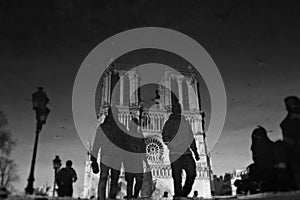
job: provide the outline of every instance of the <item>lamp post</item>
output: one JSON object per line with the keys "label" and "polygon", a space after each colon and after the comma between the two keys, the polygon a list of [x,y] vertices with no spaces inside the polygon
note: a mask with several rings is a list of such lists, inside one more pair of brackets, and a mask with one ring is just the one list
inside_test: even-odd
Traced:
{"label": "lamp post", "polygon": [[53,192],[53,196],[55,196],[56,179],[58,169],[60,168],[62,164],[61,165],[61,160],[57,154],[55,157],[55,159],[53,159],[53,165],[54,173],[54,177]]}
{"label": "lamp post", "polygon": [[35,139],[33,153],[31,164],[30,174],[29,174],[27,187],[25,189],[25,193],[28,194],[33,194],[34,189],[33,184],[34,180],[34,173],[37,150],[37,149],[39,134],[42,129],[42,127],[46,122],[47,117],[50,112],[50,108],[47,108],[47,104],[49,103],[49,99],[44,91],[42,87],[39,87],[37,92],[33,93],[32,98],[33,110],[35,110],[36,114],[36,121],[37,121],[35,134],[36,132]]}

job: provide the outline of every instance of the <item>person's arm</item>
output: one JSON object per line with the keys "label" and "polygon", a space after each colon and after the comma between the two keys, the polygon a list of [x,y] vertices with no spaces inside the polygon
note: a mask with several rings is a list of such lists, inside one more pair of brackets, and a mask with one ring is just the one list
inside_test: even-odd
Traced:
{"label": "person's arm", "polygon": [[283,141],[285,142],[289,145],[294,145],[295,143],[293,139],[291,139],[288,135],[287,137],[288,133],[287,127],[286,125],[286,121],[283,121],[280,125],[281,131],[282,129]]}
{"label": "person's arm", "polygon": [[101,127],[99,126],[96,133],[93,146],[92,147],[92,151],[90,152],[91,154],[91,161],[93,162],[97,162],[97,157],[99,152],[100,146],[101,148],[102,138],[102,134],[101,136],[102,132],[98,129],[101,129]]}
{"label": "person's arm", "polygon": [[[147,146],[146,148],[146,142],[144,138],[142,138],[142,142],[141,145],[143,146],[141,146],[143,150],[141,157],[142,157],[142,161],[145,163],[146,167],[147,168],[151,167],[150,166],[148,162],[146,154],[147,154],[147,148],[146,150]],[[144,137],[141,133],[140,137]]]}
{"label": "person's arm", "polygon": [[188,130],[187,130],[190,135],[191,139],[192,139],[192,143],[190,145],[190,149],[193,151],[195,158],[197,161],[201,159],[200,158],[197,148],[196,144],[196,140],[195,140],[193,132],[190,125],[188,121],[185,121],[186,124],[187,122],[187,127],[189,127]]}
{"label": "person's arm", "polygon": [[168,144],[171,140],[170,135],[170,130],[171,126],[170,125],[170,121],[168,120],[165,124],[162,131],[162,137],[163,141],[167,146]]}
{"label": "person's arm", "polygon": [[77,173],[76,172],[72,167],[73,171],[73,182],[76,182],[77,180]]}
{"label": "person's arm", "polygon": [[102,132],[98,130],[102,127],[100,125],[97,130],[96,135],[94,141],[94,142],[91,153],[91,158],[90,158],[92,162],[91,165],[93,173],[97,174],[100,171],[99,166],[97,161],[97,157],[103,141]]}
{"label": "person's arm", "polygon": [[45,99],[45,103],[48,104],[50,100],[45,92],[44,91]]}
{"label": "person's arm", "polygon": [[142,159],[144,162],[146,166],[146,168],[150,168],[150,166],[147,159],[146,154],[146,153],[142,155]]}
{"label": "person's arm", "polygon": [[197,150],[195,139],[193,139],[192,144],[191,142],[190,148],[193,152],[195,156],[195,158],[197,161],[201,159],[200,158],[199,154]]}

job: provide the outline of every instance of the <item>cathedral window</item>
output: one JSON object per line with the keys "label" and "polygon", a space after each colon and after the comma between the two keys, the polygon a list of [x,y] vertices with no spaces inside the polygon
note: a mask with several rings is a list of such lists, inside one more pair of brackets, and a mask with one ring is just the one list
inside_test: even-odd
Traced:
{"label": "cathedral window", "polygon": [[163,146],[161,142],[154,138],[150,138],[146,140],[146,151],[148,160],[154,162],[162,161],[163,157],[164,150]]}

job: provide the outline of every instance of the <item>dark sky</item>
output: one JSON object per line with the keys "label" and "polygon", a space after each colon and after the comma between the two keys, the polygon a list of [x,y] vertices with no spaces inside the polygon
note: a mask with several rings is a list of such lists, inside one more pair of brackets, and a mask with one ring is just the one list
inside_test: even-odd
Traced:
{"label": "dark sky", "polygon": [[[1,75],[0,82],[0,109],[6,113],[9,121],[9,127],[18,141],[18,145],[13,156],[19,166],[20,182],[17,186],[19,190],[23,191],[29,171],[34,135],[34,116],[30,99],[37,86],[42,85],[48,93],[51,103],[51,112],[46,126],[42,132],[39,143],[35,185],[51,184],[53,175],[52,168],[52,160],[57,153],[63,160],[72,159],[79,175],[79,182],[75,185],[76,191],[82,185],[85,150],[78,137],[74,125],[71,108],[73,83],[77,72],[83,60],[91,50],[105,39],[122,31],[143,26],[156,26],[177,30],[193,38],[205,48],[217,65],[223,78],[227,94],[228,110],[224,129],[218,142],[211,153],[214,173],[220,174],[238,168],[244,168],[251,163],[250,138],[251,131],[258,125],[263,125],[270,131],[269,136],[274,140],[281,138],[279,123],[286,116],[282,100],[287,95],[300,95],[299,64],[300,47],[299,36],[300,3],[296,1],[238,1],[234,0],[222,1],[189,1],[169,0],[163,1],[145,0],[123,1],[65,1],[63,4],[60,0],[50,1],[4,1],[0,1],[0,63]],[[204,95],[207,102],[209,97]]]}

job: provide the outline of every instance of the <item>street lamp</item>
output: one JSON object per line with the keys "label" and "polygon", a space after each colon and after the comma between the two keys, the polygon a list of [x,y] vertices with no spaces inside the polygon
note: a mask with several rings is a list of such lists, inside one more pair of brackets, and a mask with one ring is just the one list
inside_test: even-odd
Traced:
{"label": "street lamp", "polygon": [[36,114],[36,118],[37,122],[36,127],[36,133],[34,145],[33,154],[31,164],[30,174],[29,175],[27,187],[25,189],[25,193],[28,194],[33,194],[34,188],[33,189],[34,175],[34,171],[36,158],[38,141],[39,134],[42,129],[42,127],[46,122],[47,117],[50,112],[50,110],[47,106],[48,102],[49,104],[49,99],[44,91],[42,87],[39,87],[37,92],[33,93],[32,98],[33,110],[35,110]]}
{"label": "street lamp", "polygon": [[60,165],[62,165],[61,160],[57,154],[55,157],[55,159],[53,159],[53,163],[54,175],[54,179],[53,192],[53,196],[55,196],[56,179],[58,169],[62,166]]}

